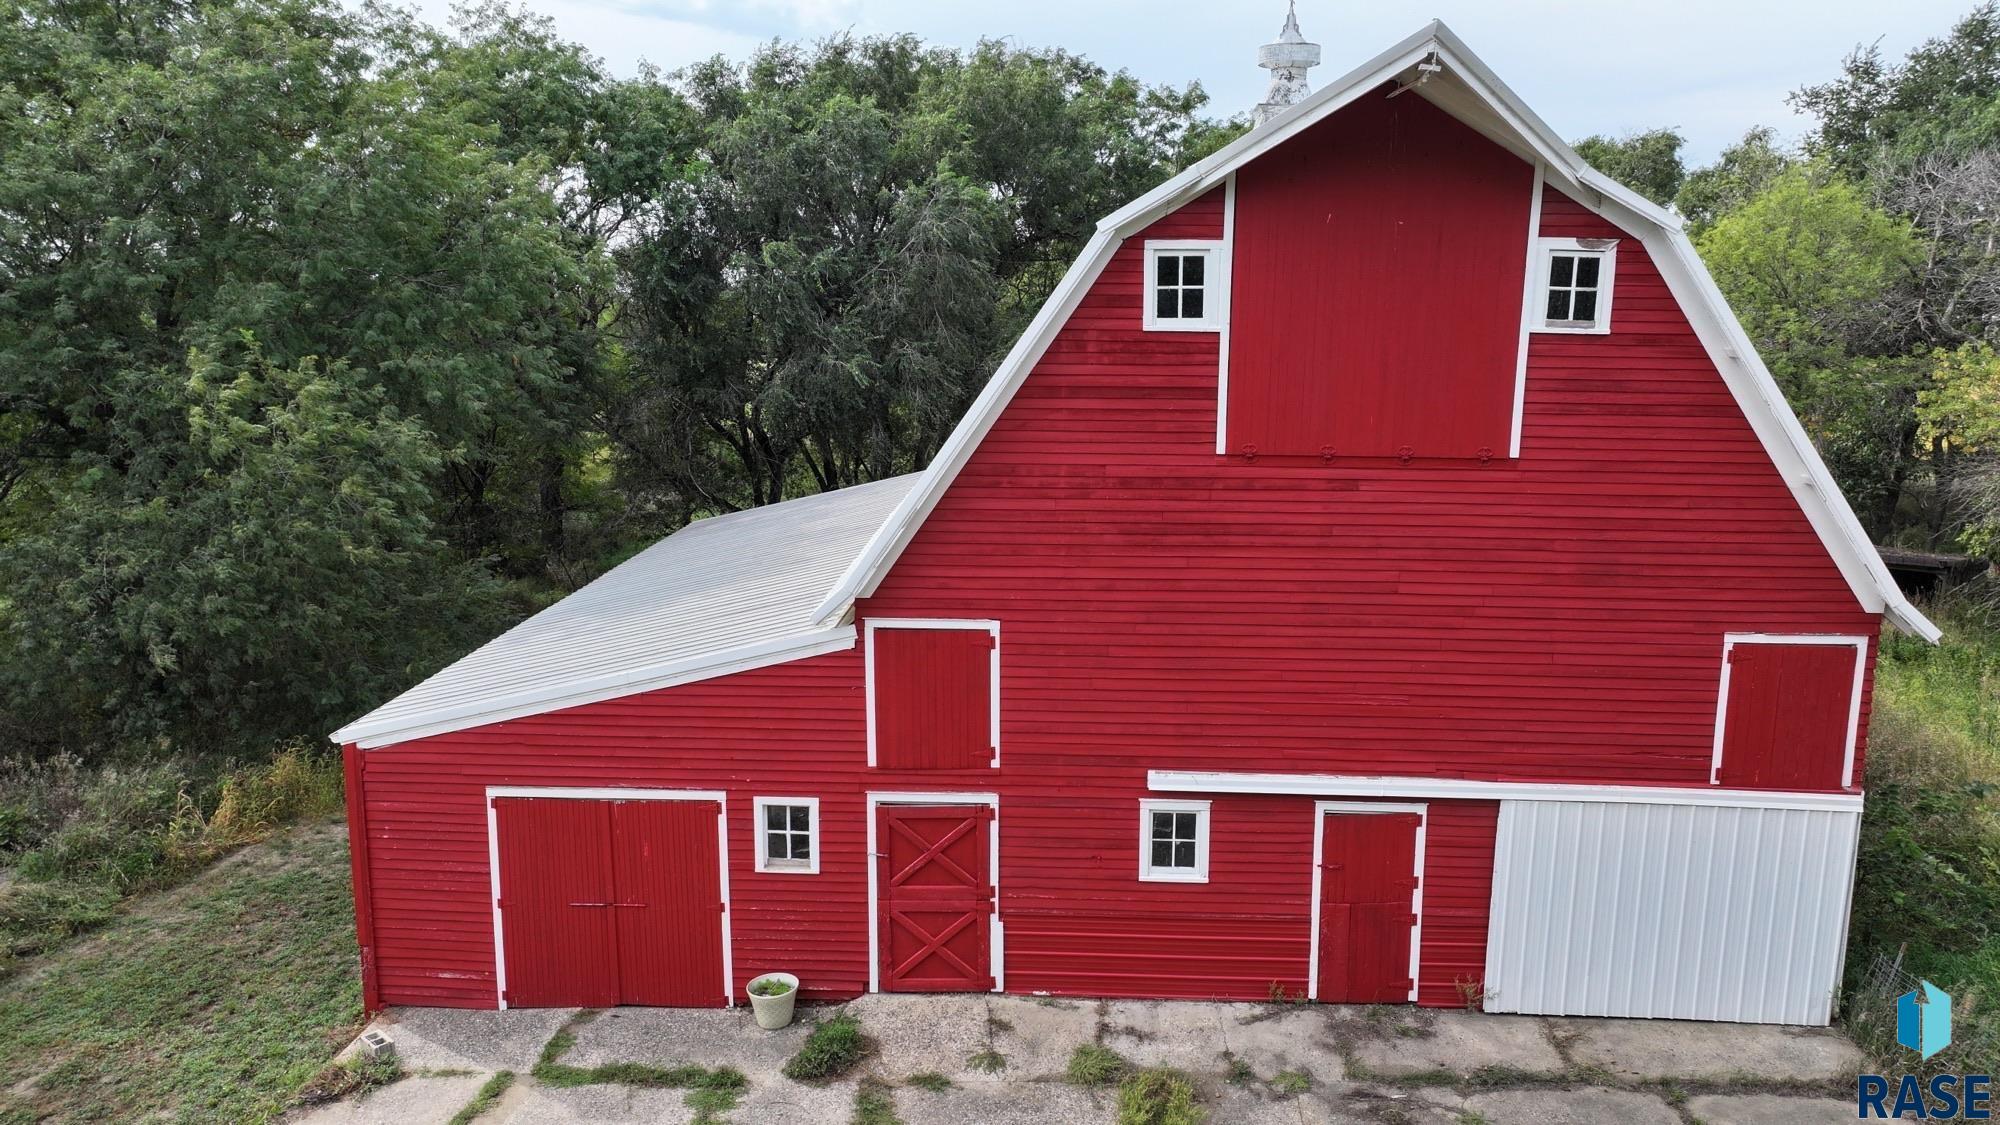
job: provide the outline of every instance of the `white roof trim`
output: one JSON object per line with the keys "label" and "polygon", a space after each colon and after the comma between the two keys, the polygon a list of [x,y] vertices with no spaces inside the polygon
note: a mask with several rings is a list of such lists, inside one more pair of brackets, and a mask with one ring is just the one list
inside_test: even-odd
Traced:
{"label": "white roof trim", "polygon": [[1147,785],[1152,791],[1305,796],[1342,796],[1716,806],[1729,807],[1803,809],[1860,813],[1865,800],[1859,793],[1819,793],[1735,789],[1477,781],[1449,778],[1150,770]]}
{"label": "white roof trim", "polygon": [[335,743],[351,743],[367,749],[621,697],[854,648],[857,634],[854,626],[849,625],[779,638],[638,670],[430,712],[417,724],[360,720],[332,734]]}
{"label": "white roof trim", "polygon": [[1093,236],[924,474],[828,595],[815,615],[823,622],[839,619],[855,598],[870,596],[964,465],[1124,238],[1223,181],[1242,166],[1432,54],[1542,160],[1550,180],[1640,237],[1767,452],[1864,610],[1885,614],[1898,628],[1935,642],[1941,632],[1905,599],[1674,215],[1589,166],[1484,65],[1443,22],[1434,22],[1103,220]]}

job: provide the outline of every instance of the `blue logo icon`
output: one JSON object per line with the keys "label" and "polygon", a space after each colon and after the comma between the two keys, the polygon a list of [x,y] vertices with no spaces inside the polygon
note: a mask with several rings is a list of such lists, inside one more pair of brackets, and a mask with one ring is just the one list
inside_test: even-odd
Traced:
{"label": "blue logo icon", "polygon": [[1902,995],[1897,1002],[1897,1040],[1899,1044],[1919,1054],[1921,1059],[1928,1059],[1951,1044],[1951,996],[1924,979],[1918,988]]}

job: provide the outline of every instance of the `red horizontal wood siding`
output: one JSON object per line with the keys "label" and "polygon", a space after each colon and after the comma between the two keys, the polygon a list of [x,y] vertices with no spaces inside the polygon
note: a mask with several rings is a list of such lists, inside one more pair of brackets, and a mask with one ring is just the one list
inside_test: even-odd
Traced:
{"label": "red horizontal wood siding", "polygon": [[1407,449],[1417,456],[1467,458],[1508,453],[1519,352],[1520,310],[1534,182],[1532,165],[1486,140],[1421,97],[1388,97],[1388,87],[1368,94],[1237,173],[1226,449],[1272,455],[1386,457]]}

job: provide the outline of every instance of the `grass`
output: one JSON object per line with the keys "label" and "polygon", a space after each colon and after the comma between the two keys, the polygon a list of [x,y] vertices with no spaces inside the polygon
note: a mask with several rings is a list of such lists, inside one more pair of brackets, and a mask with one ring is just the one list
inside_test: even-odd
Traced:
{"label": "grass", "polygon": [[858,1088],[855,1099],[852,1125],[902,1125],[901,1119],[896,1115],[893,1094],[886,1084],[872,1077],[863,1079]]}
{"label": "grass", "polygon": [[327,1065],[298,1093],[298,1101],[307,1106],[356,1097],[399,1080],[404,1074],[399,1062],[392,1056],[377,1057],[365,1055],[356,1055]]}
{"label": "grass", "polygon": [[708,1125],[721,1119],[721,1115],[736,1107],[749,1083],[743,1074],[730,1066],[712,1069],[696,1065],[665,1067],[639,1063],[615,1063],[592,1067],[579,1067],[560,1061],[576,1044],[575,1028],[596,1018],[596,1011],[583,1011],[572,1019],[549,1040],[530,1074],[538,1084],[559,1088],[612,1084],[652,1088],[674,1088],[688,1090],[683,1102],[696,1111],[692,1121],[697,1125]]}
{"label": "grass", "polygon": [[1962,1070],[1989,1067],[2000,1048],[2000,636],[1991,610],[1980,611],[1970,597],[1946,595],[1929,609],[1946,633],[1939,647],[1886,633],[1879,654],[1864,780],[1870,796],[1864,810],[1843,1016],[1846,1028],[1878,1064],[1915,1071],[1915,1060],[1894,1043],[1893,1005],[1902,975],[1881,971],[1885,964],[1898,964],[1907,976],[1928,979],[1954,995],[1954,1045],[1920,1069]]}
{"label": "grass", "polygon": [[1312,1087],[1312,1078],[1306,1071],[1289,1069],[1280,1072],[1270,1080],[1271,1087],[1278,1093],[1290,1096],[1295,1096],[1309,1091]]}
{"label": "grass", "polygon": [[136,904],[93,938],[44,954],[30,970],[0,984],[0,1121],[268,1121],[281,1113],[359,1026],[360,1006],[345,837],[333,828],[312,828],[284,836],[215,867],[175,890]]}
{"label": "grass", "polygon": [[843,1011],[833,1017],[816,1023],[797,1052],[783,1067],[784,1076],[800,1081],[823,1081],[849,1073],[868,1053],[868,1042],[861,1030],[858,1018]]}
{"label": "grass", "polygon": [[1067,1062],[1066,1077],[1073,1084],[1089,1087],[1109,1085],[1118,1082],[1130,1069],[1130,1063],[1116,1052],[1096,1043],[1086,1043],[1075,1048]]}
{"label": "grass", "polygon": [[1255,1071],[1249,1063],[1231,1052],[1224,1051],[1225,1062],[1224,1081],[1232,1085],[1243,1086],[1255,1081],[1256,1077]]}
{"label": "grass", "polygon": [[517,1078],[512,1070],[501,1070],[492,1075],[481,1087],[470,1101],[449,1119],[447,1125],[468,1125],[488,1111],[506,1092]]}
{"label": "grass", "polygon": [[904,1080],[908,1085],[934,1093],[939,1093],[952,1088],[954,1084],[950,1078],[938,1072],[920,1072],[909,1076]]}
{"label": "grass", "polygon": [[1197,1104],[1196,1093],[1192,1079],[1186,1073],[1170,1068],[1147,1068],[1131,1071],[1120,1084],[1116,1119],[1117,1125],[1200,1125],[1207,1120],[1207,1112]]}
{"label": "grass", "polygon": [[246,766],[174,760],[133,766],[89,765],[67,754],[46,760],[0,759],[0,868],[11,868],[14,878],[0,893],[0,976],[5,976],[27,959],[110,922],[129,897],[177,885],[238,846],[266,838],[279,827],[337,816],[342,808],[339,760],[329,754],[287,748],[263,763]]}
{"label": "grass", "polygon": [[967,1057],[967,1066],[984,1073],[993,1074],[1006,1070],[1008,1064],[1006,1056],[989,1046]]}

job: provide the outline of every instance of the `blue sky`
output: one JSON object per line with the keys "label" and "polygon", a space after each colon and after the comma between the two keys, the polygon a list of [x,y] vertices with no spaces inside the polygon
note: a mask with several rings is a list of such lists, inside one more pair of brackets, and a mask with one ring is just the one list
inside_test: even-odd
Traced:
{"label": "blue sky", "polygon": [[[1784,103],[1787,91],[1831,76],[1848,49],[1877,39],[1893,58],[1949,27],[1975,0],[1678,0],[1670,5],[1656,0],[1437,0],[1425,7],[1301,0],[1299,16],[1308,38],[1323,45],[1325,62],[1312,72],[1315,87],[1405,36],[1433,16],[1443,18],[1565,138],[1674,124],[1688,137],[1691,162],[1703,162],[1754,124],[1771,124],[1792,138],[1806,126]],[[621,73],[630,74],[642,59],[669,69],[719,52],[739,59],[762,40],[910,31],[931,42],[965,46],[993,36],[1032,46],[1062,46],[1155,83],[1200,80],[1222,113],[1246,109],[1262,95],[1263,73],[1254,66],[1255,47],[1273,37],[1283,19],[1283,0],[1225,0],[1196,4],[1177,0],[1008,0],[996,4],[903,0],[526,0]],[[450,0],[418,0],[432,18],[443,19]]]}

